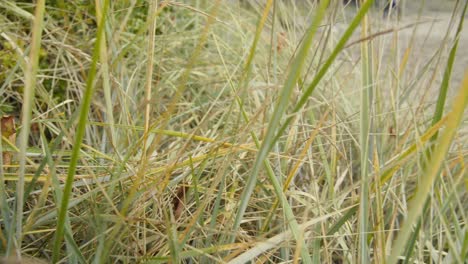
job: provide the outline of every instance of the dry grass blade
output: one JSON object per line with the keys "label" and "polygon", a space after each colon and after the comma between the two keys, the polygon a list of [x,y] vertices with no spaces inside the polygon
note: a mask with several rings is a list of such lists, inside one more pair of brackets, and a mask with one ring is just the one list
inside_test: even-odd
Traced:
{"label": "dry grass blade", "polygon": [[[282,243],[291,239],[293,235],[291,231],[285,231],[270,238],[266,240],[257,243],[250,249],[233,259],[228,262],[230,264],[237,264],[246,263],[254,259],[260,255],[278,246]],[[305,223],[299,225],[300,229],[305,231],[312,226],[324,221],[342,212],[343,212],[348,210],[352,208],[345,208],[341,210],[334,213],[326,214],[314,219],[310,220]]]}
{"label": "dry grass blade", "polygon": [[19,138],[19,159],[20,163],[19,166],[18,179],[16,194],[16,202],[17,208],[15,213],[16,219],[16,246],[19,254],[21,248],[23,237],[22,229],[23,221],[24,192],[25,186],[25,177],[26,155],[32,115],[36,85],[36,77],[39,66],[39,58],[44,20],[45,4],[45,0],[39,0],[36,6],[36,12],[34,17],[31,47],[29,58],[26,64],[25,81],[24,98],[21,123],[22,127]]}
{"label": "dry grass blade", "polygon": [[413,226],[419,218],[423,208],[427,197],[446,157],[448,151],[452,143],[453,138],[461,121],[468,102],[468,70],[464,76],[465,76],[455,100],[453,104],[453,109],[448,115],[446,128],[438,141],[431,159],[423,173],[425,176],[425,180],[420,183],[416,194],[409,206],[408,215],[400,231],[397,239],[394,244],[391,254],[387,262],[390,264],[398,263],[399,255],[402,253],[408,239],[411,234]]}
{"label": "dry grass blade", "polygon": [[218,1],[191,0],[181,1],[26,1],[0,0],[0,110],[2,139],[0,145],[0,254],[10,258],[21,254],[52,263],[229,263],[334,263],[427,262],[462,262],[468,256],[466,171],[468,133],[466,116],[462,116],[467,80],[456,99],[454,90],[462,80],[468,54],[468,33],[465,23],[466,1],[398,1],[398,9],[385,8],[380,1],[282,1],[278,0]]}

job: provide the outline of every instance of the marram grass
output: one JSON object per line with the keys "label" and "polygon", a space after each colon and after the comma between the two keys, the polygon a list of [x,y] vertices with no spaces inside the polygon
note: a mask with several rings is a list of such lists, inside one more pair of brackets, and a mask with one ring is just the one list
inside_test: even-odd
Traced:
{"label": "marram grass", "polygon": [[65,235],[65,225],[69,226],[68,219],[68,207],[70,198],[72,193],[72,189],[80,152],[81,152],[81,146],[85,133],[89,110],[94,92],[94,83],[97,72],[97,64],[99,59],[99,55],[104,34],[105,21],[108,7],[108,1],[105,0],[103,4],[103,8],[100,21],[96,33],[97,37],[93,53],[91,65],[87,78],[86,88],[80,108],[80,113],[78,118],[78,122],[74,145],[73,146],[67,176],[61,197],[58,212],[57,224],[52,253],[52,262],[55,263],[59,261],[61,251],[62,243],[64,236],[72,236],[69,228],[67,228],[67,232]]}
{"label": "marram grass", "polygon": [[[99,1],[95,4],[62,1],[29,3],[8,0],[0,2],[0,114],[15,117],[18,131],[30,131],[11,141],[2,122],[0,193],[0,255],[54,263],[381,263],[462,263],[468,254],[466,163],[467,159],[466,76],[464,62],[463,21],[466,3],[455,4],[451,10],[440,10],[439,20],[430,20],[424,5],[404,2],[400,13],[384,18],[378,5],[366,0],[361,6],[343,5],[342,1],[171,1]],[[450,19],[453,31],[438,23],[445,17]],[[430,35],[420,33],[431,24]],[[438,38],[437,29],[445,33]]]}

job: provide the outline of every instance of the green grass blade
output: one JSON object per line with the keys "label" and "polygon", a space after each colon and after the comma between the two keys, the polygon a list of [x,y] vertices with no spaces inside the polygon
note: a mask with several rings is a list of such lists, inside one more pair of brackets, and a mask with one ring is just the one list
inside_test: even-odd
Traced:
{"label": "green grass blade", "polygon": [[[24,125],[21,120],[27,75],[37,0],[32,2],[5,0],[0,2],[0,114],[15,117],[18,140],[2,134],[0,167],[0,263],[3,256],[63,263],[180,263],[251,263],[309,263],[386,263],[392,253],[397,255],[397,263],[429,262],[462,263],[468,256],[466,189],[467,120],[466,111],[435,176],[429,171],[443,145],[440,140],[455,118],[450,112],[464,71],[463,58],[467,49],[465,21],[459,21],[468,8],[466,1],[427,0],[422,3],[406,2],[397,6],[407,14],[382,18],[382,3],[357,0],[347,6],[343,1],[220,0],[154,1],[108,1],[105,16],[103,0],[66,5],[64,0],[46,2],[29,133],[26,151],[20,152],[20,132]],[[77,127],[82,128],[86,88],[94,90],[81,143],[77,145]],[[20,155],[25,155],[22,214],[17,213]],[[17,234],[22,233],[21,249],[17,247]],[[406,243],[398,250],[397,239]],[[15,232],[20,221],[21,232]]]}
{"label": "green grass blade", "polygon": [[[409,238],[407,247],[405,249],[405,257],[404,264],[409,264],[412,256],[414,247],[421,228],[422,223],[421,218],[417,223],[413,233],[412,233],[410,238]],[[424,207],[422,214],[423,215],[424,215],[428,212],[429,206],[430,205],[429,200],[427,200]]]}
{"label": "green grass blade", "polygon": [[[233,237],[234,238],[238,228],[246,210],[251,196],[255,187],[258,174],[262,166],[262,164],[266,166],[270,176],[273,171],[266,160],[266,158],[274,142],[274,136],[284,113],[289,103],[290,97],[297,81],[301,73],[302,68],[304,64],[314,36],[321,21],[325,13],[325,9],[329,1],[322,1],[315,17],[307,33],[303,43],[295,59],[282,90],[278,101],[268,127],[267,132],[258,152],[251,174],[247,181],[246,186],[240,198],[239,208],[237,212],[233,227],[234,234]],[[284,206],[288,203],[284,195],[281,186],[274,175],[270,179],[274,186],[276,194]],[[300,235],[297,225],[292,222],[294,218],[292,211],[288,210],[289,207],[283,207],[292,218],[287,217],[288,223],[293,223],[291,228],[295,238],[298,239]],[[311,263],[311,259],[303,242],[302,247],[301,255],[305,263]]]}
{"label": "green grass blade", "polygon": [[403,251],[412,231],[414,225],[418,220],[423,210],[425,201],[429,194],[432,186],[435,181],[447,153],[450,147],[458,126],[461,120],[468,101],[468,70],[465,74],[464,79],[459,89],[459,92],[454,101],[452,110],[448,115],[447,125],[437,143],[430,161],[423,172],[425,180],[420,183],[416,194],[410,204],[407,218],[400,231],[392,249],[390,257],[388,259],[387,263],[394,264],[398,262],[399,256]]}
{"label": "green grass blade", "polygon": [[460,257],[462,259],[467,259],[468,257],[468,230],[465,228],[463,244],[462,245]]}
{"label": "green grass blade", "polygon": [[355,30],[359,25],[365,15],[373,4],[374,0],[367,0],[362,6],[348,27],[343,35],[340,39],[332,52],[326,61],[320,69],[314,78],[311,83],[304,92],[295,106],[289,118],[286,119],[284,123],[278,131],[274,141],[275,141],[280,137],[294,117],[294,113],[297,113],[306,103],[313,92],[327,72],[338,55],[343,49]]}
{"label": "green grass blade", "polygon": [[57,221],[57,225],[52,254],[52,262],[56,263],[59,261],[66,220],[67,216],[68,206],[70,198],[75,174],[78,163],[79,155],[81,148],[82,141],[84,137],[87,122],[88,114],[94,90],[94,82],[96,75],[102,38],[104,34],[105,20],[108,7],[110,1],[104,0],[102,15],[97,31],[97,37],[93,53],[91,67],[90,67],[86,84],[86,88],[80,108],[80,113],[77,127],[75,140],[72,151],[66,180],[64,188]]}
{"label": "green grass blade", "polygon": [[14,237],[13,221],[13,217],[11,208],[9,207],[6,194],[7,192],[4,175],[5,171],[4,172],[3,147],[3,136],[1,126],[0,127],[0,136],[2,136],[0,140],[0,153],[3,155],[0,155],[0,165],[1,163],[0,170],[0,212],[2,216],[1,219],[3,222],[4,228],[4,232],[2,229],[0,235],[3,240],[7,240],[6,246],[3,249],[5,256],[10,256],[13,245],[13,241],[12,237]]}
{"label": "green grass blade", "polygon": [[[456,34],[455,35],[455,42],[451,48],[445,71],[444,72],[444,76],[439,90],[439,94],[432,122],[432,126],[436,125],[442,118],[445,106],[446,98],[448,90],[454,63],[456,58],[456,54],[458,47],[460,36],[463,29],[464,18],[467,10],[468,3],[466,0],[460,19]],[[415,244],[417,238],[421,227],[421,219],[419,219],[417,224],[409,239],[408,245],[405,250],[405,263],[409,263]],[[424,208],[422,215],[425,215],[429,209],[430,203],[428,199],[425,203]],[[430,140],[432,143],[437,139],[438,135],[438,131],[437,130]],[[426,153],[425,158],[430,157],[430,152],[432,148],[429,148]]]}
{"label": "green grass blade", "polygon": [[[250,71],[250,69],[254,56],[256,52],[256,47],[262,31],[269,12],[271,8],[273,2],[272,0],[268,0],[265,6],[263,14],[258,23],[255,36],[250,51],[243,74],[242,76],[246,76],[248,71]],[[247,188],[252,189],[252,191],[248,190],[246,194],[246,188],[241,196],[243,198],[247,198],[247,201],[240,201],[240,208],[237,213],[233,226],[233,234],[231,238],[231,244],[235,239],[236,233],[239,227],[248,203],[248,199],[249,199],[254,187],[255,181],[249,186],[250,178],[247,184]],[[248,117],[243,109],[243,105],[240,98],[236,97],[237,101],[243,115],[244,119],[248,120]],[[257,137],[253,134],[254,138]],[[243,77],[241,83],[241,85],[243,81]]]}
{"label": "green grass blade", "polygon": [[[373,105],[372,100],[373,81],[372,56],[372,42],[361,42],[362,70],[362,81],[360,105],[360,129],[359,133],[360,153],[360,172],[361,182],[360,199],[359,222],[359,246],[360,250],[359,254],[360,258],[360,263],[369,263],[369,258],[368,239],[367,239],[369,228],[369,176],[370,160],[372,160],[373,151],[371,145],[372,139],[370,135],[372,128]],[[368,18],[366,15],[362,21],[361,37],[364,39],[367,38],[369,23]]]}
{"label": "green grass blade", "polygon": [[[49,151],[45,153],[45,157],[44,158],[40,163],[31,181],[26,188],[24,198],[28,197],[30,193],[33,189],[36,183],[38,178],[48,163],[48,159],[52,159],[52,153],[58,148],[60,143],[62,139],[65,135],[65,131],[63,130],[62,129],[58,135],[48,147]],[[68,119],[68,120],[65,125],[65,129],[70,129],[75,121],[79,114],[79,110],[76,110]]]}
{"label": "green grass blade", "polygon": [[[442,118],[446,99],[454,63],[455,61],[459,42],[463,28],[463,25],[466,12],[467,11],[468,1],[465,1],[464,7],[462,12],[460,16],[460,19],[455,37],[455,41],[450,51],[450,52],[440,89],[439,88],[439,93],[435,111],[433,116],[432,125],[436,124]],[[437,139],[438,133],[436,133],[430,141],[434,141]]]}
{"label": "green grass blade", "polygon": [[359,206],[355,206],[350,209],[334,224],[329,228],[327,232],[327,236],[330,236],[337,232],[353,215],[355,215],[358,210]]}
{"label": "green grass blade", "polygon": [[[243,198],[250,198],[250,194],[251,194],[256,181],[256,176],[260,169],[261,165],[260,165],[268,154],[270,145],[274,144],[273,137],[274,133],[279,122],[286,109],[293,88],[300,74],[300,72],[304,63],[314,35],[318,26],[317,20],[314,22],[309,29],[306,39],[301,49],[296,57],[295,62],[291,68],[286,82],[279,97],[279,100],[276,107],[268,127],[266,136],[260,147],[256,160],[252,174],[248,181],[247,186],[242,195]],[[237,214],[234,226],[234,230],[237,229],[247,206],[248,200],[241,199],[240,208]],[[322,12],[317,14],[317,18],[321,20],[321,15],[323,15],[323,9]]]}

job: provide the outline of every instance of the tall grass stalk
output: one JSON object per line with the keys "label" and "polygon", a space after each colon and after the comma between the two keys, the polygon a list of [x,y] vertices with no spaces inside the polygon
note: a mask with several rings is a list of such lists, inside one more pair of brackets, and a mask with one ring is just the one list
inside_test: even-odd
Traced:
{"label": "tall grass stalk", "polygon": [[75,175],[81,149],[81,145],[83,140],[86,128],[89,110],[94,91],[95,79],[97,72],[97,66],[99,59],[100,50],[103,39],[105,26],[106,16],[109,4],[109,0],[104,0],[103,5],[101,21],[98,24],[96,39],[90,68],[88,74],[86,84],[86,88],[80,108],[80,112],[76,132],[75,139],[69,164],[68,172],[64,188],[59,210],[57,222],[57,226],[54,241],[52,255],[52,262],[56,263],[59,261],[63,238],[64,234],[64,230],[68,213],[68,208]]}
{"label": "tall grass stalk", "polygon": [[[108,57],[109,53],[107,45],[106,33],[102,37],[99,57],[102,77],[102,84],[104,95],[105,102],[106,120],[108,124],[109,128],[108,139],[110,140],[112,148],[117,152],[119,150],[116,146],[116,141],[115,122],[113,113],[114,109],[113,104],[111,86],[111,81],[109,63],[109,59]],[[102,0],[95,0],[96,12],[96,21],[102,21]],[[105,149],[102,151],[106,151]]]}
{"label": "tall grass stalk", "polygon": [[[265,160],[272,146],[275,142],[273,141],[276,130],[289,103],[292,92],[301,73],[302,68],[304,64],[314,36],[325,13],[325,9],[328,5],[328,1],[322,1],[318,9],[314,19],[307,33],[303,43],[292,65],[289,73],[280,95],[272,117],[271,117],[266,134],[261,144],[253,166],[252,172],[247,181],[246,186],[240,197],[239,209],[238,209],[234,223],[233,230],[235,235],[246,210],[255,186],[258,174],[263,164],[269,167]],[[300,241],[304,241],[301,235],[291,210],[287,215],[287,223],[291,223],[291,229],[296,240]],[[269,177],[275,189],[276,194],[282,203],[282,205],[286,205],[287,201],[283,195],[283,191],[276,177]],[[309,255],[306,244],[303,242],[298,246],[301,247],[301,254],[302,258],[305,263],[312,263]],[[268,13],[272,1],[270,0],[265,8],[263,18],[260,20],[259,27],[262,27],[262,22]],[[261,33],[257,29],[257,34]]]}
{"label": "tall grass stalk", "polygon": [[[242,75],[240,83],[243,84],[248,75],[256,52],[256,48],[259,40],[267,18],[273,3],[273,0],[268,0],[265,5],[261,18],[259,20],[256,30],[253,42],[251,46],[249,54]],[[236,233],[239,227],[244,214],[248,204],[252,191],[248,191],[244,190],[241,196],[240,204],[240,208],[237,213],[233,225],[233,233],[231,236],[230,242],[232,243],[235,241]],[[237,97],[236,100],[243,115],[245,121],[248,122],[250,121],[243,107],[243,103],[240,97]],[[256,183],[256,179],[250,180],[254,176],[250,176],[247,184],[247,188],[252,190]],[[256,143],[256,144],[260,144],[255,134],[252,134]]]}
{"label": "tall grass stalk", "polygon": [[19,142],[19,163],[18,180],[16,194],[16,210],[15,214],[16,218],[16,246],[17,254],[19,257],[22,244],[23,234],[22,230],[23,220],[23,214],[25,182],[26,157],[31,121],[36,85],[36,78],[39,65],[39,57],[42,35],[44,24],[45,0],[39,0],[36,5],[32,31],[32,39],[29,59],[26,64],[24,96],[23,103],[21,125],[22,125]]}
{"label": "tall grass stalk", "polygon": [[[283,192],[286,192],[293,180],[293,178],[298,172],[301,166],[304,162],[306,158],[306,155],[320,130],[322,127],[323,123],[328,115],[328,112],[326,112],[319,121],[317,126],[311,134],[300,154],[298,159],[295,163],[287,176],[285,181],[283,184]],[[267,216],[262,228],[262,232],[266,232],[269,225],[279,204],[279,199],[277,198],[274,203]]]}
{"label": "tall grass stalk", "polygon": [[[145,94],[145,118],[144,127],[143,154],[143,164],[145,164],[146,157],[147,153],[146,147],[147,143],[147,137],[150,129],[151,107],[152,92],[153,84],[154,60],[156,40],[155,41],[156,28],[157,16],[156,16],[158,5],[158,0],[154,1],[151,1],[149,9],[148,18],[148,22],[149,26],[148,31],[149,38],[148,39],[147,49],[148,59],[146,69]],[[144,165],[142,170],[145,170]]]}
{"label": "tall grass stalk", "polygon": [[[111,1],[96,0],[83,5],[64,1],[46,2],[35,89],[30,132],[26,149],[2,134],[0,152],[10,151],[12,159],[0,160],[0,263],[2,255],[42,258],[46,262],[89,263],[186,263],[279,263],[386,262],[390,256],[400,262],[463,262],[468,253],[466,198],[466,116],[461,117],[460,98],[466,96],[466,82],[454,102],[449,87],[462,76],[465,41],[463,21],[457,21],[467,10],[465,1],[458,1],[451,10],[445,8],[432,21],[420,5],[408,3],[406,16],[381,19],[381,10],[369,0],[345,7],[342,1],[281,1],[277,0],[227,1]],[[2,0],[0,6],[0,112],[16,117],[26,99],[23,88],[32,52],[30,23],[35,20],[34,6],[13,0]],[[18,213],[17,184],[24,183],[22,215]],[[22,243],[17,247],[17,218],[21,215]],[[23,177],[18,178],[19,156],[24,155]],[[431,7],[435,0],[425,0],[426,7]]]}
{"label": "tall grass stalk", "polygon": [[447,123],[442,135],[437,142],[436,146],[430,159],[427,166],[423,172],[424,180],[419,183],[417,192],[409,205],[407,218],[399,232],[397,239],[393,244],[393,247],[390,255],[387,261],[388,264],[393,264],[397,263],[400,255],[406,247],[408,239],[412,232],[413,226],[418,220],[424,207],[424,204],[439,173],[444,162],[447,154],[462,118],[468,102],[468,70],[466,72],[458,93],[454,101],[452,110],[447,116]]}
{"label": "tall grass stalk", "polygon": [[[155,38],[156,32],[156,28],[158,4],[158,0],[152,0],[150,4],[147,17],[147,23],[149,24],[148,33],[149,37],[147,41],[147,50],[148,58],[146,64],[146,75],[145,86],[144,105],[145,109],[144,122],[144,130],[142,146],[142,150],[141,165],[138,169],[137,178],[135,182],[135,186],[138,186],[145,181],[145,175],[147,168],[148,159],[147,154],[151,155],[153,153],[147,153],[148,136],[150,129],[150,123],[152,106],[151,102],[152,98],[154,63],[154,59],[156,42]],[[146,240],[146,228],[143,226],[143,239]],[[170,239],[170,242],[176,243],[177,242]],[[177,263],[177,259],[175,259],[173,263]],[[146,212],[146,207],[143,211]],[[177,245],[174,246],[177,250]],[[145,248],[143,253],[146,253]],[[167,221],[169,224],[171,221]]]}
{"label": "tall grass stalk", "polygon": [[[432,121],[432,126],[438,123],[441,119],[445,108],[446,98],[450,86],[450,82],[457,51],[461,35],[463,29],[464,19],[468,5],[468,1],[465,1],[465,4],[461,13],[459,22],[455,36],[455,39],[449,55],[440,88],[439,89],[439,93]],[[411,255],[413,254],[415,243],[420,230],[423,220],[419,219],[415,227],[413,232],[410,237],[407,245],[405,249],[405,263],[409,263]],[[430,198],[424,203],[424,208],[421,215],[425,215],[428,213],[430,206]],[[433,147],[429,147],[425,154],[423,162],[426,162],[428,158],[430,158],[432,150],[435,148]],[[438,139],[438,131],[436,131],[429,141],[434,142]],[[455,14],[456,8],[454,11],[454,16]]]}
{"label": "tall grass stalk", "polygon": [[[158,126],[164,128],[169,122],[178,102],[182,96],[194,65],[200,54],[209,34],[211,27],[215,20],[215,14],[216,14],[220,4],[219,0],[214,3],[214,6],[209,14],[205,25],[198,39],[198,42],[188,61],[180,79],[180,81],[175,94],[169,103],[168,108],[151,127],[152,128]],[[123,199],[121,207],[119,211],[120,216],[126,216],[132,204],[141,192],[141,177],[146,172],[140,170],[136,181],[134,181],[127,196]],[[123,234],[121,230],[124,218],[120,220],[114,227],[107,240],[102,253],[103,258],[100,260],[101,264],[105,262],[111,249],[114,244]],[[157,187],[161,194],[168,187],[170,174],[178,165],[177,160],[172,162],[168,166],[164,168],[164,178],[159,180]],[[150,147],[157,147],[162,137],[162,134],[157,134],[153,140]],[[157,15],[158,13],[152,13],[152,15]],[[147,150],[149,154],[153,151]],[[146,135],[141,139],[145,140]],[[138,144],[134,146],[138,148]],[[145,131],[148,128],[144,128]]]}
{"label": "tall grass stalk", "polygon": [[325,62],[320,68],[308,87],[305,90],[294,107],[291,114],[289,116],[278,131],[273,142],[276,142],[288,126],[293,119],[295,113],[302,109],[302,108],[308,101],[310,96],[328,71],[338,55],[343,49],[355,30],[359,25],[367,12],[368,12],[374,1],[375,0],[367,0],[362,6],[345,31],[333,50],[330,55]]}
{"label": "tall grass stalk", "polygon": [[[439,90],[439,94],[437,98],[437,102],[433,117],[432,124],[433,125],[438,122],[442,118],[445,106],[446,99],[450,84],[451,77],[458,47],[463,28],[463,23],[464,25],[466,10],[467,12],[468,1],[465,0],[463,10],[460,15],[460,19],[455,36],[453,46],[452,46],[444,73],[443,79]],[[434,141],[437,139],[438,133],[436,133],[430,141]],[[456,8],[454,11],[454,16],[455,14]]]}
{"label": "tall grass stalk", "polygon": [[[368,236],[369,226],[369,180],[370,182],[369,171],[370,165],[369,161],[372,160],[373,151],[370,143],[371,141],[370,135],[373,111],[372,96],[373,85],[372,70],[372,41],[361,42],[362,72],[362,81],[360,107],[360,129],[359,133],[360,153],[360,162],[361,182],[360,199],[359,222],[359,235],[360,263],[368,263],[369,261]],[[366,39],[369,33],[369,24],[368,17],[365,15],[362,21],[361,35],[362,39]]]}

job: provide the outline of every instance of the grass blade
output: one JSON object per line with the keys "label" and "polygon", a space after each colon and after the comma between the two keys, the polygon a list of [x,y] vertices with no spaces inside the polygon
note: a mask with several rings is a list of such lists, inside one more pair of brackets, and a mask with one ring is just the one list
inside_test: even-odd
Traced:
{"label": "grass blade", "polygon": [[[367,237],[369,229],[368,225],[369,219],[369,183],[370,179],[369,174],[370,163],[373,153],[371,144],[372,140],[370,136],[370,132],[372,128],[373,103],[372,102],[373,79],[372,66],[372,42],[366,42],[361,43],[362,69],[362,82],[360,106],[360,130],[359,134],[360,152],[360,172],[361,182],[360,199],[359,222],[359,246],[360,250],[359,254],[360,258],[360,263],[368,263],[369,261],[368,244]],[[368,34],[369,23],[367,15],[365,15],[362,21],[361,37],[365,40]]]}
{"label": "grass blade", "polygon": [[[325,14],[325,9],[329,1],[322,1],[315,17],[308,31],[300,50],[297,55],[289,73],[280,95],[272,117],[270,120],[266,134],[255,160],[251,174],[247,181],[246,186],[240,198],[239,208],[237,212],[233,227],[234,237],[246,210],[251,196],[255,187],[258,174],[263,164],[265,164],[268,170],[269,165],[265,160],[274,142],[274,135],[281,119],[289,103],[290,97],[299,77],[313,39],[320,22]],[[275,188],[276,194],[284,206],[287,203],[280,185],[275,177],[269,177]],[[306,245],[302,242],[302,250],[301,255],[305,263],[311,263],[310,257],[306,249]],[[295,223],[291,228],[295,238],[298,239],[300,235]],[[271,4],[270,0],[266,6],[264,14],[267,14],[268,9]],[[288,222],[294,219],[293,217]]]}
{"label": "grass blade", "polygon": [[[436,124],[442,118],[446,99],[454,63],[456,58],[456,55],[461,34],[462,33],[464,20],[467,9],[468,3],[466,0],[464,6],[462,13],[461,12],[460,19],[455,37],[455,41],[450,51],[449,57],[447,63],[444,73],[444,75],[439,92],[437,103],[432,122],[432,125]],[[430,141],[434,141],[437,139],[438,133],[436,133]]]}
{"label": "grass blade", "polygon": [[275,141],[280,137],[292,120],[294,116],[306,103],[313,92],[327,72],[338,55],[343,49],[355,30],[359,25],[365,15],[373,4],[374,0],[367,0],[362,6],[348,27],[343,35],[340,39],[332,52],[324,64],[320,69],[314,78],[311,83],[304,92],[295,106],[292,112],[278,131],[274,141]]}
{"label": "grass blade", "polygon": [[105,20],[109,3],[109,0],[104,0],[101,20],[98,26],[96,43],[95,44],[92,59],[91,67],[90,67],[86,84],[86,89],[84,94],[82,103],[80,107],[80,111],[76,133],[75,141],[73,147],[71,156],[66,180],[64,188],[57,221],[57,226],[54,241],[52,256],[52,262],[56,264],[59,260],[65,225],[67,216],[68,206],[71,194],[75,174],[81,149],[81,145],[84,137],[88,116],[88,114],[94,90],[94,81],[96,76],[101,44],[103,38],[105,25]]}
{"label": "grass blade", "polygon": [[[117,152],[116,144],[115,122],[113,112],[113,105],[111,88],[110,73],[108,54],[106,35],[103,34],[101,42],[99,59],[100,61],[102,76],[102,82],[104,94],[105,104],[106,117],[106,121],[109,125],[109,138],[111,142],[111,147],[112,145]],[[96,0],[96,17],[97,21],[106,21],[102,19],[102,10],[101,1]]]}
{"label": "grass blade", "polygon": [[418,220],[430,191],[433,184],[439,172],[446,155],[450,147],[458,126],[461,120],[468,101],[468,71],[464,74],[464,79],[459,89],[459,92],[453,104],[453,109],[448,115],[447,125],[434,150],[433,155],[428,165],[423,172],[425,180],[418,185],[418,190],[410,204],[407,218],[400,231],[389,258],[388,259],[387,263],[394,264],[398,262],[399,256],[403,251],[413,228],[413,226]]}
{"label": "grass blade", "polygon": [[[291,231],[285,231],[270,238],[266,241],[259,242],[255,246],[228,262],[230,264],[236,264],[247,263],[264,252],[270,250],[278,245],[282,242],[287,241],[293,235]],[[342,210],[327,214],[321,216],[311,220],[304,223],[298,227],[304,230],[318,223],[325,221],[329,218],[341,212],[348,210],[353,210],[350,208],[344,208]]]}
{"label": "grass blade", "polygon": [[[460,36],[463,29],[464,18],[467,10],[468,2],[466,1],[462,12],[457,30],[455,37],[455,42],[452,46],[444,73],[444,76],[439,90],[439,94],[432,122],[432,126],[436,125],[442,118],[445,106],[446,98],[448,90],[454,63],[456,58],[456,54],[458,47]],[[421,219],[419,219],[414,230],[409,239],[408,245],[405,250],[405,263],[409,263],[415,244],[416,239],[419,233],[421,226]],[[421,215],[425,215],[427,211],[428,212],[430,204],[430,200],[427,200],[424,205],[424,209]],[[432,142],[436,141],[438,137],[438,132],[437,130],[430,140]],[[427,150],[425,157],[426,159],[431,156],[431,152],[432,147]]]}
{"label": "grass blade", "polygon": [[22,113],[22,127],[20,135],[20,150],[19,163],[20,165],[18,175],[19,179],[17,184],[16,197],[16,204],[17,208],[15,213],[16,219],[16,230],[17,250],[21,250],[22,238],[23,210],[24,203],[25,177],[26,155],[31,121],[34,95],[36,86],[36,77],[39,65],[39,57],[43,27],[44,14],[45,10],[45,0],[39,0],[36,5],[35,14],[33,23],[31,51],[30,50],[29,60],[26,64],[24,98]]}

